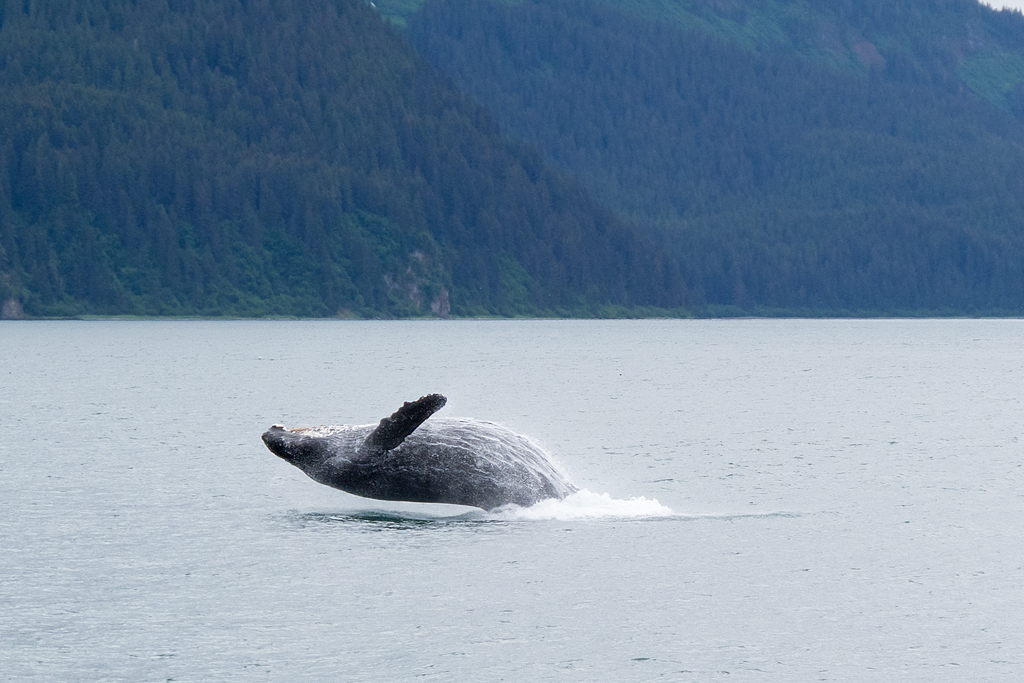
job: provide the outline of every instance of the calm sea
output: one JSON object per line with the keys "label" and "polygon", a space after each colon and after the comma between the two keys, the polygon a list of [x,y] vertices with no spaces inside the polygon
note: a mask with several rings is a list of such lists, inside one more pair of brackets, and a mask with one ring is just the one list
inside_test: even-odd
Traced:
{"label": "calm sea", "polygon": [[[0,333],[0,681],[612,681],[1021,681],[1024,672],[1024,320],[859,321],[740,320],[736,321],[138,322],[2,322]],[[584,492],[564,502],[489,514],[467,508],[374,502],[320,486],[264,449],[259,434],[274,422],[294,426],[374,422],[429,391],[449,396],[443,414],[495,420],[535,439],[560,461]]]}

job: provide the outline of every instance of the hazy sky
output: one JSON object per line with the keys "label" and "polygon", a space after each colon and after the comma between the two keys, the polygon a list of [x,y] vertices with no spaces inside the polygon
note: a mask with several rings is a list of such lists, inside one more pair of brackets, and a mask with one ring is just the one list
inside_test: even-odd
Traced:
{"label": "hazy sky", "polygon": [[1024,10],[1024,0],[989,0],[985,3],[997,9],[1008,7]]}

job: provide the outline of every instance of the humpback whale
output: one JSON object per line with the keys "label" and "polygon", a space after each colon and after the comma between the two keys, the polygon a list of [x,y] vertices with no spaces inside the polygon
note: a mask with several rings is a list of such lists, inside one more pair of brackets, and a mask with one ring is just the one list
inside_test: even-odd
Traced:
{"label": "humpback whale", "polygon": [[446,404],[446,397],[433,393],[404,405],[377,425],[335,426],[289,429],[276,424],[261,436],[265,444],[275,454],[304,471],[312,480],[356,495],[379,500],[447,503],[474,506],[488,510],[508,504],[528,506],[547,498],[562,498],[578,490],[545,452],[527,438],[495,423],[468,418],[429,418]]}

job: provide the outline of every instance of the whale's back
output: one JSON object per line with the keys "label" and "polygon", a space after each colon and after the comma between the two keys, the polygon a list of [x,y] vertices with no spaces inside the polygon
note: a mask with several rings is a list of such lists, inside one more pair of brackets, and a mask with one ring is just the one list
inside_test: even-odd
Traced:
{"label": "whale's back", "polygon": [[[337,466],[347,471],[345,490],[369,497],[390,500],[455,503],[491,509],[506,504],[531,505],[546,498],[563,498],[576,490],[564,471],[543,449],[528,438],[495,423],[469,418],[435,418],[421,425],[398,447],[355,464],[339,459]],[[353,468],[360,471],[353,477]]]}

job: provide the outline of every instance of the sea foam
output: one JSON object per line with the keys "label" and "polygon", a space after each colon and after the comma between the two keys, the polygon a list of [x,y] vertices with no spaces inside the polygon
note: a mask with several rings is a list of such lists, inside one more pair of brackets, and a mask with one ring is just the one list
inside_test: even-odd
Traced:
{"label": "sea foam", "polygon": [[562,521],[591,519],[668,517],[676,515],[672,509],[660,503],[655,499],[649,499],[642,496],[625,499],[614,499],[607,493],[596,493],[583,489],[561,500],[547,499],[528,507],[509,505],[491,511],[490,515],[501,519],[516,520],[557,520]]}

